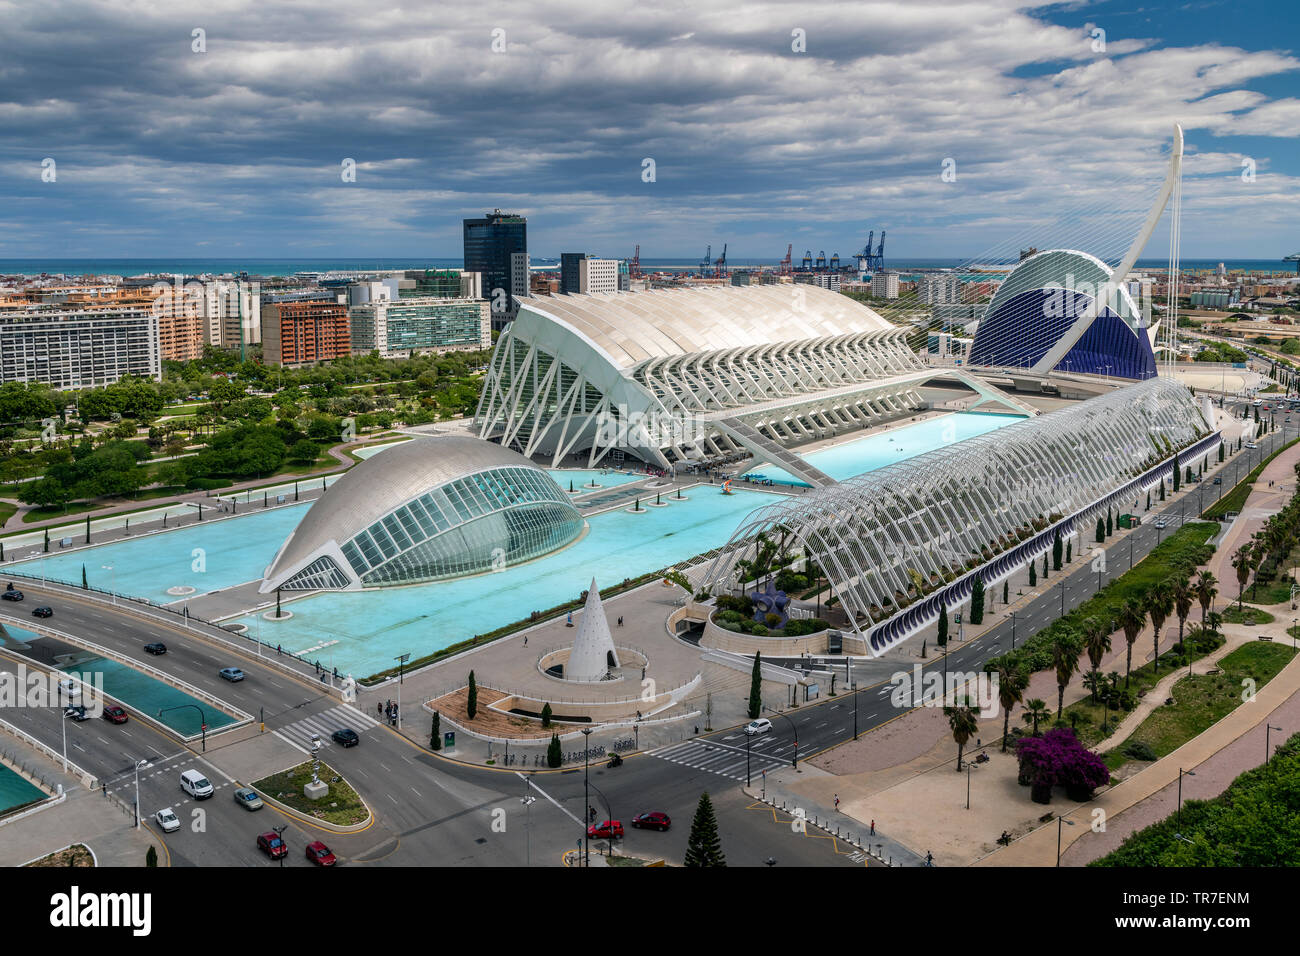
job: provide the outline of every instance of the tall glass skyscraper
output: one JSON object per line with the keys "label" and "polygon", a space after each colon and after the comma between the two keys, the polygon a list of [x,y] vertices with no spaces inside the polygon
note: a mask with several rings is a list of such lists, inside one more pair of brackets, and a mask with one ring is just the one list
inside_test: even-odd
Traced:
{"label": "tall glass skyscraper", "polygon": [[500,328],[513,319],[517,311],[517,305],[512,296],[512,291],[519,288],[528,289],[528,276],[512,276],[512,255],[527,252],[526,228],[528,223],[525,217],[495,209],[482,219],[463,219],[464,270],[482,273],[482,294],[492,301],[492,323],[494,328]]}

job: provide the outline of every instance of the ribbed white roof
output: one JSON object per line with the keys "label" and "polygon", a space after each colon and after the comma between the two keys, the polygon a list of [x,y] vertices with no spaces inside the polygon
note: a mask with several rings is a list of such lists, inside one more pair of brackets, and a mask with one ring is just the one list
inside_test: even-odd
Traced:
{"label": "ribbed white roof", "polygon": [[527,326],[529,312],[567,327],[604,352],[619,369],[627,369],[651,359],[815,339],[894,328],[870,308],[840,293],[811,285],[783,285],[699,287],[681,289],[521,298],[519,319]]}

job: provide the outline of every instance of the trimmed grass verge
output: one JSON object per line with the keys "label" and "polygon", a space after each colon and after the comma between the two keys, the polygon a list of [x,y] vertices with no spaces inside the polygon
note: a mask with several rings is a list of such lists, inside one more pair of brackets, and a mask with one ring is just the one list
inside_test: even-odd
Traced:
{"label": "trimmed grass verge", "polygon": [[363,822],[370,812],[354,789],[332,768],[322,761],[320,765],[319,778],[329,785],[329,795],[318,801],[308,800],[302,789],[312,778],[312,761],[308,760],[300,765],[253,782],[251,787],[310,817],[345,826]]}

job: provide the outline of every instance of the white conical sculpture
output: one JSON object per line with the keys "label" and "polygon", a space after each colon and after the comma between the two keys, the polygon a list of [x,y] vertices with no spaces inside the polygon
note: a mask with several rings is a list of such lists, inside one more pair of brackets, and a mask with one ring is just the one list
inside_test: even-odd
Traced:
{"label": "white conical sculpture", "polygon": [[610,654],[617,666],[618,658],[600,596],[593,578],[582,616],[564,674],[565,678],[572,680],[594,681],[602,679],[608,671]]}

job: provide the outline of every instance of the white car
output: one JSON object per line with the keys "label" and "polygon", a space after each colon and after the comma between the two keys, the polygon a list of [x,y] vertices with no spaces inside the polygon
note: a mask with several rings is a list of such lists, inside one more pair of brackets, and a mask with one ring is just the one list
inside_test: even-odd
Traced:
{"label": "white car", "polygon": [[59,687],[62,694],[66,695],[69,701],[79,700],[81,695],[81,685],[79,681],[68,679],[59,681]]}
{"label": "white car", "polygon": [[766,733],[772,729],[772,722],[766,718],[759,718],[750,722],[745,728],[745,733],[751,736]]}
{"label": "white car", "polygon": [[172,809],[169,807],[157,811],[154,816],[161,829],[165,832],[172,832],[178,830],[181,824],[179,819]]}

